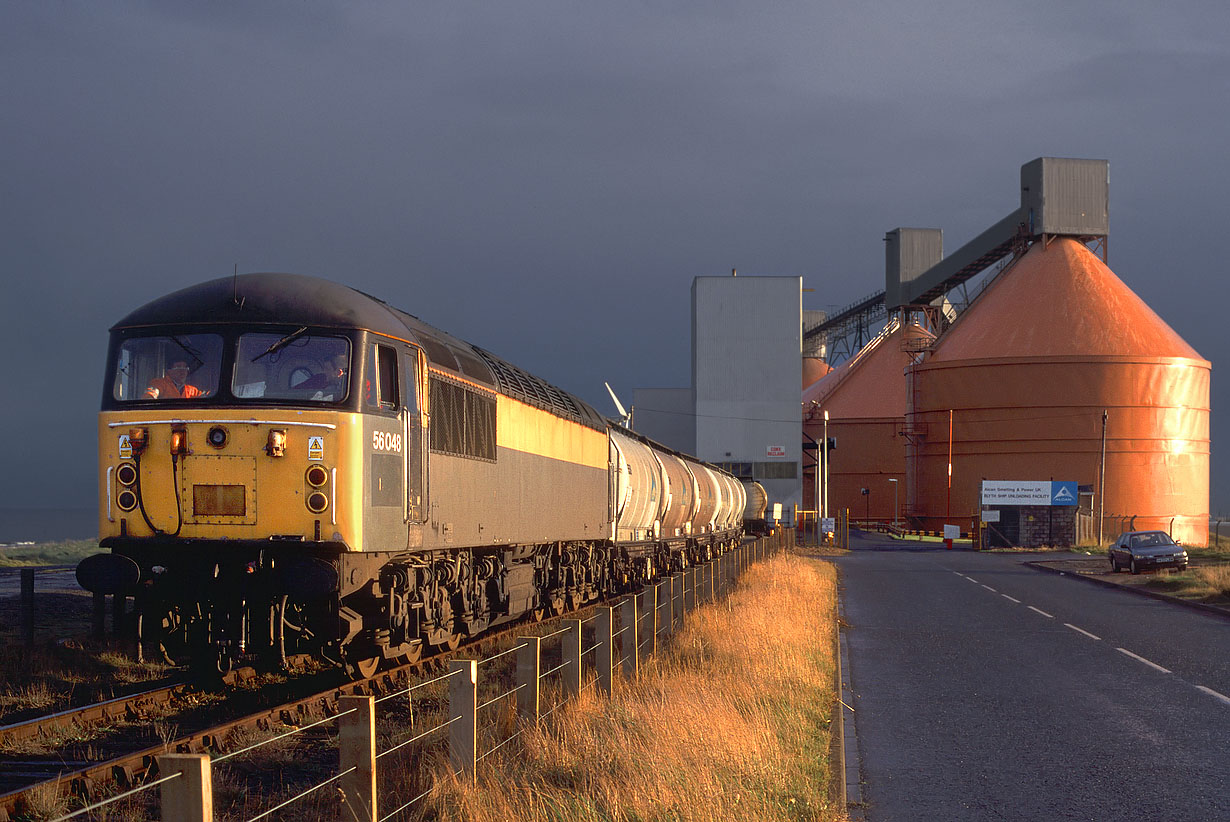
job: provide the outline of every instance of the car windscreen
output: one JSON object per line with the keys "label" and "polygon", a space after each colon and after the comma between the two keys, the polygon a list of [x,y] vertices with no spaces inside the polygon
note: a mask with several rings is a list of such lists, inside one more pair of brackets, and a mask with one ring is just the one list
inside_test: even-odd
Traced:
{"label": "car windscreen", "polygon": [[351,352],[349,339],[339,336],[307,334],[305,328],[281,333],[245,333],[238,338],[234,373],[231,390],[236,399],[283,400],[297,402],[341,402],[348,394]]}
{"label": "car windscreen", "polygon": [[121,344],[112,377],[112,396],[119,402],[155,400],[175,403],[216,394],[221,368],[222,339],[220,335],[199,333],[128,338]]}

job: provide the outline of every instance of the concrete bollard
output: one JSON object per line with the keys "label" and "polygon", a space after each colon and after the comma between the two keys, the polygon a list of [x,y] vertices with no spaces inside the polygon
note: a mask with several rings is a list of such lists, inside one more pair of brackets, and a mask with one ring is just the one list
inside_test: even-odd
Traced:
{"label": "concrete bollard", "polygon": [[339,768],[344,774],[338,782],[348,814],[347,818],[365,822],[376,822],[376,778],[375,719],[374,696],[344,696],[339,698]]}

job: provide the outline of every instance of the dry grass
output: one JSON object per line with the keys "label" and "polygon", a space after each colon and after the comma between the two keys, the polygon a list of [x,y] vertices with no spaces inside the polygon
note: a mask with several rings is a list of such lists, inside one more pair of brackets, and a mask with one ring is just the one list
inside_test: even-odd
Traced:
{"label": "dry grass", "polygon": [[1230,602],[1230,564],[1190,565],[1185,572],[1158,575],[1148,583],[1152,587],[1169,595],[1187,599],[1217,604]]}
{"label": "dry grass", "polygon": [[443,766],[437,768],[433,793],[424,803],[423,818],[489,822],[515,820],[529,822],[667,820],[690,822],[733,820],[831,820],[839,818],[831,797],[829,716],[834,694],[835,572],[830,564],[781,555],[751,568],[728,600],[693,611],[685,628],[656,661],[651,661],[636,683],[620,683],[610,701],[589,690],[554,713],[548,721],[480,766],[477,786],[463,785]]}

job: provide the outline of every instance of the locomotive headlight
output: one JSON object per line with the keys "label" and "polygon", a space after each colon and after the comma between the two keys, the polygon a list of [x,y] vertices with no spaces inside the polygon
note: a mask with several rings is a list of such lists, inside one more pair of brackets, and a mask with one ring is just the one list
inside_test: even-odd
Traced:
{"label": "locomotive headlight", "polygon": [[125,489],[118,494],[116,503],[119,508],[124,511],[131,511],[137,507],[138,501],[135,493],[131,490]]}
{"label": "locomotive headlight", "polygon": [[170,442],[170,453],[177,456],[188,454],[188,436],[186,428],[175,428],[171,431]]}
{"label": "locomotive headlight", "polygon": [[209,429],[207,436],[207,442],[212,446],[216,448],[220,448],[224,447],[227,441],[227,434],[226,429],[220,426],[215,426]]}
{"label": "locomotive headlight", "polygon": [[126,462],[120,465],[116,470],[116,478],[119,483],[125,487],[129,487],[135,484],[137,477],[137,472],[135,467],[132,463]]}
{"label": "locomotive headlight", "polygon": [[328,507],[328,497],[322,492],[316,491],[307,496],[306,502],[306,506],[312,513],[319,514],[324,512]]}
{"label": "locomotive headlight", "polygon": [[286,443],[286,431],[282,429],[271,429],[269,432],[266,450],[267,454],[272,457],[282,457],[285,455]]}

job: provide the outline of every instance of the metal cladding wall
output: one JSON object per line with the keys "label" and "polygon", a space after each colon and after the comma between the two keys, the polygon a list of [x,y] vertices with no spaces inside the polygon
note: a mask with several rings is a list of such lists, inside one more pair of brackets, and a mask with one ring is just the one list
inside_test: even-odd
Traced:
{"label": "metal cladding wall", "polygon": [[796,277],[731,276],[727,277],[695,277],[692,289],[692,380],[695,396],[695,456],[712,463],[750,463],[762,469],[755,477],[767,491],[771,504],[780,502],[786,512],[799,502],[801,449],[798,424],[800,362],[802,355],[802,278]]}
{"label": "metal cladding wall", "polygon": [[[881,335],[803,394],[804,433],[823,444],[824,430],[823,411],[829,410],[828,437],[836,439],[836,449],[829,452],[829,509],[850,508],[853,518],[894,519],[896,504],[904,514],[907,489],[893,485],[904,485],[906,473],[905,439],[900,435],[907,408],[905,371],[913,361],[913,352],[924,349],[934,337],[919,325],[895,322]],[[816,506],[814,466],[805,475],[803,507],[810,510]],[[868,488],[871,494],[862,495],[861,488]]]}
{"label": "metal cladding wall", "polygon": [[[938,342],[930,356],[910,371],[911,411],[907,418],[908,510],[924,527],[937,528],[946,521],[965,525],[979,510],[980,480],[1066,480],[1098,485],[1103,410],[1107,410],[1104,539],[1111,540],[1133,515],[1136,529],[1165,529],[1184,542],[1204,544],[1208,537],[1210,365],[1081,243],[1063,238],[1037,244],[1000,276]],[[951,410],[952,485],[948,486],[949,421]]]}

